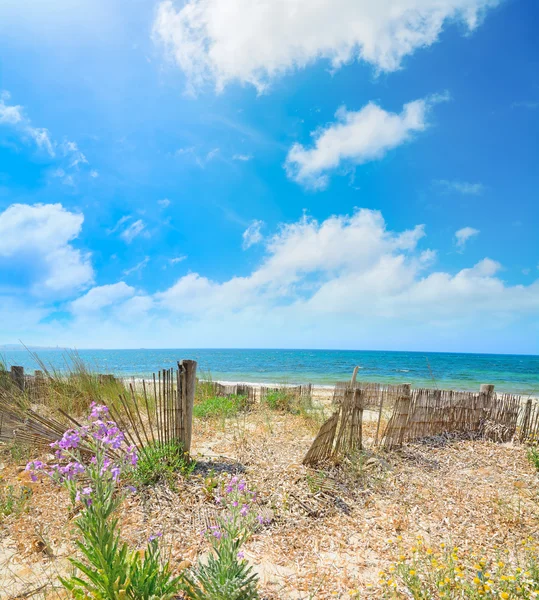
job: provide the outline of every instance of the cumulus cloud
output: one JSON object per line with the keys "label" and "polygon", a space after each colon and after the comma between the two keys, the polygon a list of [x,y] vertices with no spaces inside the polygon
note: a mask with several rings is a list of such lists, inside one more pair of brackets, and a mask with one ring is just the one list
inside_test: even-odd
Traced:
{"label": "cumulus cloud", "polygon": [[232,158],[237,161],[245,162],[249,161],[253,158],[252,155],[242,154],[234,154]]}
{"label": "cumulus cloud", "polygon": [[78,315],[93,312],[98,312],[104,308],[112,305],[116,305],[121,302],[134,296],[136,289],[123,282],[118,283],[94,287],[85,294],[75,300],[71,304],[71,311]]}
{"label": "cumulus cloud", "polygon": [[171,201],[167,198],[163,198],[157,202],[159,206],[163,207],[161,208],[167,208],[169,205],[170,207]]}
{"label": "cumulus cloud", "polygon": [[437,41],[445,25],[460,22],[468,32],[475,29],[488,9],[499,4],[500,0],[332,0],[275,0],[268,2],[261,0],[191,0],[176,3],[171,0],[164,0],[159,4],[154,26],[154,38],[163,44],[168,54],[186,74],[193,89],[210,82],[219,90],[232,80],[251,84],[262,91],[274,78],[288,71],[303,68],[319,59],[326,59],[335,70],[352,61],[366,61],[378,71],[393,71],[400,68],[404,57]]}
{"label": "cumulus cloud", "polygon": [[13,204],[0,214],[0,274],[4,271],[8,280],[18,282],[22,286],[29,288],[34,294],[69,294],[90,284],[94,275],[90,260],[90,256],[73,247],[72,242],[80,233],[84,219],[83,215],[66,210],[61,204],[39,204],[33,205]]}
{"label": "cumulus cloud", "polygon": [[464,227],[455,232],[455,241],[458,248],[462,251],[465,247],[468,240],[473,237],[479,235],[480,231],[474,228],[470,227]]}
{"label": "cumulus cloud", "polygon": [[446,192],[456,192],[465,195],[479,195],[483,193],[485,188],[483,184],[478,182],[474,183],[463,181],[437,180],[434,183]]}
{"label": "cumulus cloud", "polygon": [[243,233],[243,241],[242,245],[243,249],[247,249],[254,245],[259,243],[263,240],[263,236],[261,232],[261,227],[265,224],[259,220],[253,220],[248,227]]}
{"label": "cumulus cloud", "polygon": [[[436,250],[428,247],[426,228],[420,224],[401,230],[390,229],[379,211],[360,209],[350,215],[335,215],[321,221],[304,216],[298,221],[281,225],[273,235],[265,237],[263,257],[255,268],[240,276],[213,278],[203,273],[192,272],[177,278],[173,284],[154,293],[145,292],[121,282],[94,287],[66,306],[72,313],[72,321],[48,319],[46,324],[33,324],[32,340],[39,342],[92,347],[235,346],[388,348],[425,350],[429,349],[534,351],[532,332],[539,318],[539,279],[528,285],[509,284],[502,279],[502,264],[491,258],[485,258],[458,270],[438,267]],[[8,230],[0,228],[0,252],[18,252],[18,236],[6,240],[5,235],[17,222],[10,218]],[[51,244],[41,227],[35,227],[35,234],[26,238],[36,240],[32,260]],[[19,305],[0,286],[0,312],[2,319]],[[34,314],[27,305],[20,310],[33,318],[40,318],[44,304],[40,297]],[[70,225],[74,237],[78,230],[68,218],[50,237],[54,239]]]}
{"label": "cumulus cloud", "polygon": [[429,100],[418,100],[404,105],[401,114],[388,112],[371,102],[358,111],[349,111],[343,106],[335,114],[337,121],[313,133],[313,146],[309,149],[298,143],[292,146],[287,156],[285,167],[290,178],[309,187],[319,189],[327,187],[329,178],[328,173],[344,164],[357,165],[383,157],[388,151],[410,140],[415,133],[423,131],[427,126],[426,118],[429,105]]}

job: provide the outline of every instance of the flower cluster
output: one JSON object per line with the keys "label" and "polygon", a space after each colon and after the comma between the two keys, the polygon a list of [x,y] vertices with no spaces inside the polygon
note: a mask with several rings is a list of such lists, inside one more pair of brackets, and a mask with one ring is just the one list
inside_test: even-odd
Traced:
{"label": "flower cluster", "polygon": [[[257,505],[257,493],[248,489],[246,481],[236,476],[233,476],[215,485],[213,492],[215,502],[221,510],[216,524],[201,533],[211,541],[215,547],[226,540],[237,541],[239,546],[244,543],[256,528],[270,522],[256,511]],[[243,559],[243,554],[239,553],[238,558]]]}
{"label": "flower cluster", "polygon": [[[26,467],[33,481],[37,481],[39,473],[51,477],[55,482],[67,485],[76,501],[84,502],[87,506],[91,505],[92,486],[86,486],[80,489],[74,486],[79,479],[93,479],[94,475],[116,483],[120,479],[122,470],[135,467],[138,459],[136,448],[127,444],[125,437],[114,421],[110,420],[108,407],[93,402],[87,424],[66,431],[60,439],[50,444],[58,462],[50,466],[39,460],[29,462]],[[93,454],[89,461],[83,459],[83,453]]]}
{"label": "flower cluster", "polygon": [[411,596],[415,598],[445,598],[449,599],[466,598],[499,598],[505,600],[514,598],[539,599],[539,561],[538,550],[531,538],[524,541],[519,555],[510,557],[508,548],[498,550],[495,558],[489,559],[472,552],[466,552],[457,547],[449,547],[442,543],[438,548],[434,549],[426,545],[420,536],[409,550],[403,549],[401,537],[397,538],[399,553],[398,560],[385,571],[380,572],[378,582],[383,591],[383,598],[406,598]]}

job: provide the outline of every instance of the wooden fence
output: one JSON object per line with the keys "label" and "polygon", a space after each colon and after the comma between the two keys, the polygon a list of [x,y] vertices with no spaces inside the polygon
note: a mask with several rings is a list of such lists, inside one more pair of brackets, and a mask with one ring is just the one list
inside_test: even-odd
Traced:
{"label": "wooden fence", "polygon": [[[130,442],[142,451],[149,445],[157,442],[165,444],[174,440],[180,441],[186,451],[190,452],[192,437],[192,421],[196,382],[197,361],[181,360],[175,369],[160,370],[149,382],[143,381],[140,387],[131,382],[126,385],[117,381],[119,392],[117,401],[108,405],[111,415],[121,428]],[[17,440],[36,445],[49,443],[61,437],[67,425],[76,423],[74,417],[59,409],[53,415],[46,403],[57,386],[75,386],[67,375],[64,381],[38,372],[34,377],[24,376],[24,372],[12,370],[9,378],[4,371],[0,385],[0,442]],[[98,390],[95,397],[87,398],[88,403],[92,401],[103,402]],[[106,375],[99,377],[108,378],[113,376]]]}
{"label": "wooden fence", "polygon": [[363,419],[365,411],[377,411],[375,435],[368,438],[374,447],[380,445],[387,450],[396,449],[406,443],[444,434],[457,433],[504,442],[514,439],[524,442],[539,442],[539,399],[510,394],[495,394],[493,385],[482,385],[479,392],[469,392],[429,389],[413,389],[408,385],[394,386],[366,384],[353,382],[336,385],[333,404],[336,410],[328,421],[324,423],[303,460],[304,464],[310,464],[329,459],[338,459],[347,454],[364,448]]}

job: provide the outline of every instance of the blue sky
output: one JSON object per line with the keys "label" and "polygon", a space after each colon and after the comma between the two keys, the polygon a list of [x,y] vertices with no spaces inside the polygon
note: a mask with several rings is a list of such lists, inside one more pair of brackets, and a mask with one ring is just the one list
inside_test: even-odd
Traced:
{"label": "blue sky", "polygon": [[534,0],[339,0],[315,3],[305,0],[192,0],[188,2],[56,0],[39,4],[26,0],[7,0],[0,5],[0,343],[108,347],[298,347],[539,353],[539,168],[539,7]]}

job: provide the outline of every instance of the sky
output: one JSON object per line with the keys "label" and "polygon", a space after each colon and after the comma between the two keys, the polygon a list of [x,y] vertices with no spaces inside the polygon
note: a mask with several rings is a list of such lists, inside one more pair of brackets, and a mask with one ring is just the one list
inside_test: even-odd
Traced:
{"label": "sky", "polygon": [[48,0],[2,0],[0,14],[0,343],[85,348],[330,348],[539,354],[539,38],[539,4],[534,0],[214,0]]}

